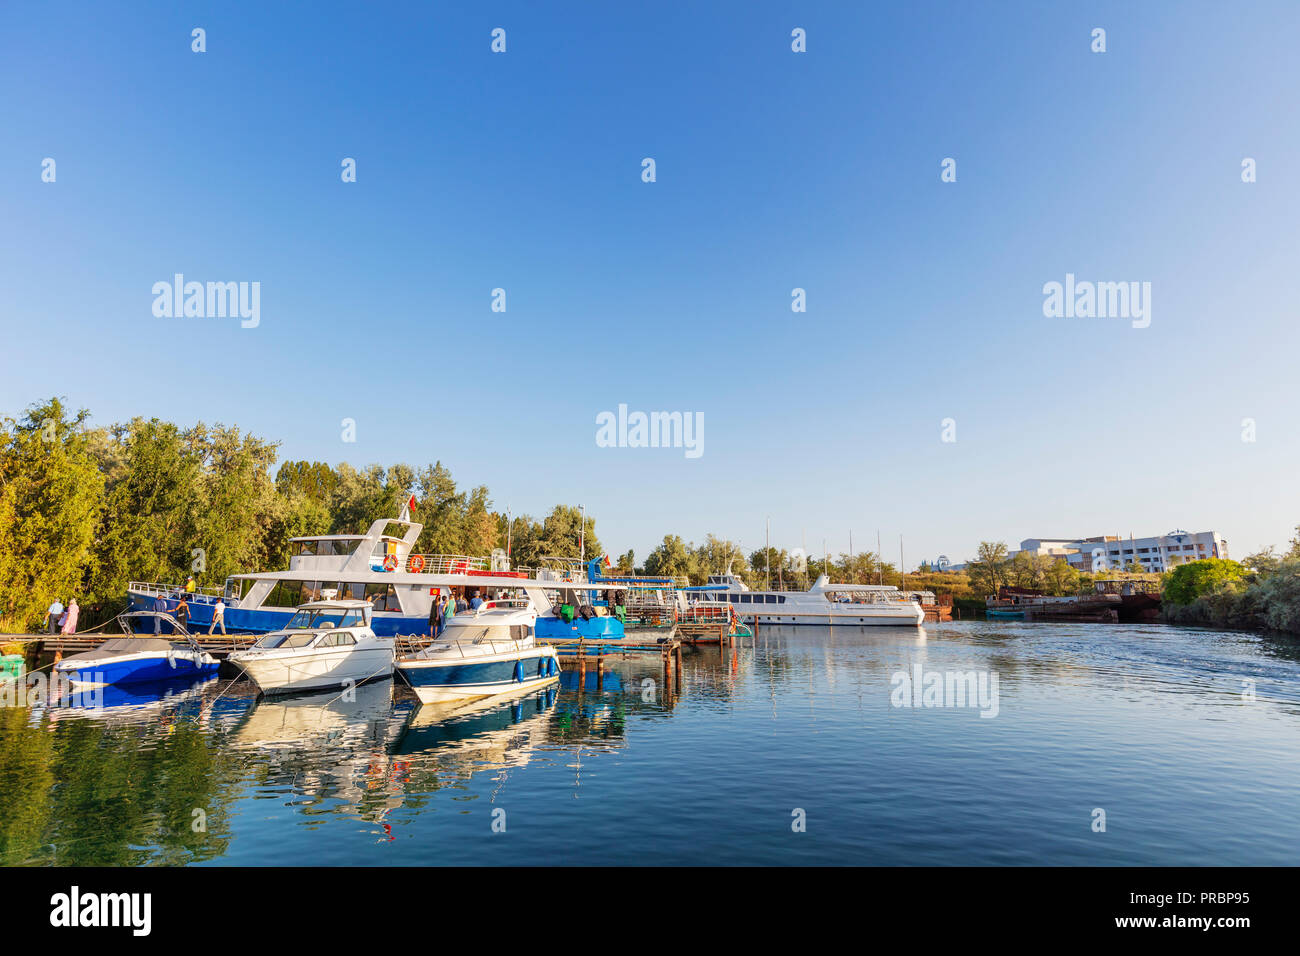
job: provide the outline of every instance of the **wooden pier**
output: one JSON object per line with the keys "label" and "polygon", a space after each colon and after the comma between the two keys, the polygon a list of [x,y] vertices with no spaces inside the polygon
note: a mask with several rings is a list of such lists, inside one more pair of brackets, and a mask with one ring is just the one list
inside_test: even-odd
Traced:
{"label": "wooden pier", "polygon": [[[21,644],[28,648],[34,646],[36,655],[49,654],[60,656],[92,650],[107,640],[128,637],[153,638],[154,634],[125,634],[96,632],[70,635],[14,634],[0,635],[0,645],[11,644]],[[262,635],[253,634],[211,634],[200,633],[188,635],[205,651],[218,659],[226,657],[230,652],[250,648]],[[158,634],[162,639],[183,639],[185,635],[171,634]]]}

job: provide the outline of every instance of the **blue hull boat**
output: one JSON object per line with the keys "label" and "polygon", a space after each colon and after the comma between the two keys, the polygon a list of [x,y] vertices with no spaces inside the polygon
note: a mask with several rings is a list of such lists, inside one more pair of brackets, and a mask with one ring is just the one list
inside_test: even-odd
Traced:
{"label": "blue hull boat", "polygon": [[93,650],[68,657],[54,665],[54,674],[77,685],[120,685],[147,682],[176,681],[217,674],[219,662],[189,642],[174,643],[160,638],[123,637],[111,639]]}

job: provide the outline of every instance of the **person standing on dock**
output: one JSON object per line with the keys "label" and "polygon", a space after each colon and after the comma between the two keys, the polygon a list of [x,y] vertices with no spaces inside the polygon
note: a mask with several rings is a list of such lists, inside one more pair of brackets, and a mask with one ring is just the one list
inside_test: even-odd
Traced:
{"label": "person standing on dock", "polygon": [[443,606],[442,619],[442,628],[445,629],[449,620],[456,614],[456,603],[454,593],[450,592]]}
{"label": "person standing on dock", "polygon": [[174,616],[182,629],[182,633],[188,632],[189,614],[189,606],[184,595],[182,595],[179,600]]}
{"label": "person standing on dock", "polygon": [[48,633],[52,635],[58,633],[59,621],[61,616],[64,612],[64,605],[56,598],[48,609],[45,622]]}
{"label": "person standing on dock", "polygon": [[63,635],[71,635],[75,634],[79,615],[79,606],[77,601],[74,596],[71,600],[65,612],[61,631]]}
{"label": "person standing on dock", "polygon": [[208,633],[212,634],[215,628],[219,626],[223,636],[227,635],[224,619],[224,613],[226,608],[223,599],[219,598],[213,608],[213,618]]}
{"label": "person standing on dock", "polygon": [[[162,594],[158,594],[153,603],[153,610],[156,616],[167,612],[168,609],[166,601]],[[161,634],[161,617],[154,616],[154,633],[156,636]]]}

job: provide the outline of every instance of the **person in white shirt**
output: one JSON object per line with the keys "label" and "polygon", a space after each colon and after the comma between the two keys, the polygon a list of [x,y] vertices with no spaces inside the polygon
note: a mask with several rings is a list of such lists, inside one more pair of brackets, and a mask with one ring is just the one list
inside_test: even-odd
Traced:
{"label": "person in white shirt", "polygon": [[64,612],[64,605],[56,598],[47,611],[46,620],[47,629],[49,634],[54,634],[58,633],[60,622],[60,618]]}
{"label": "person in white shirt", "polygon": [[224,619],[224,614],[226,607],[223,601],[219,597],[213,609],[213,618],[208,633],[212,634],[215,628],[219,625],[223,636],[227,634]]}

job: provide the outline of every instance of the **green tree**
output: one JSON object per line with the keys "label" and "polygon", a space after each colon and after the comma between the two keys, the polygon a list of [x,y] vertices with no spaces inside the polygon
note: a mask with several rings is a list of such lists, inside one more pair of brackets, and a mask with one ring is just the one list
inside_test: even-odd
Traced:
{"label": "green tree", "polygon": [[1058,558],[1047,570],[1044,577],[1045,586],[1049,593],[1055,596],[1062,596],[1077,593],[1079,586],[1079,573],[1063,558]]}
{"label": "green tree", "polygon": [[1008,549],[1006,543],[985,541],[980,543],[976,558],[967,562],[967,571],[972,587],[979,596],[996,594],[999,588],[1008,583]]}
{"label": "green tree", "polygon": [[646,560],[644,569],[646,574],[652,576],[689,577],[691,566],[691,556],[688,548],[679,535],[665,535],[661,544],[651,551]]}
{"label": "green tree", "polygon": [[1178,605],[1187,605],[1199,598],[1221,590],[1232,589],[1241,584],[1247,576],[1246,569],[1237,562],[1229,559],[1208,558],[1183,563],[1168,572],[1164,580],[1163,599]]}
{"label": "green tree", "polygon": [[66,604],[72,597],[85,598],[83,575],[89,559],[102,504],[104,478],[91,451],[85,424],[90,414],[83,409],[71,417],[61,401],[56,398],[29,408],[21,420],[4,419],[0,433],[0,582],[0,617],[24,631],[38,624],[50,603],[56,598]]}

